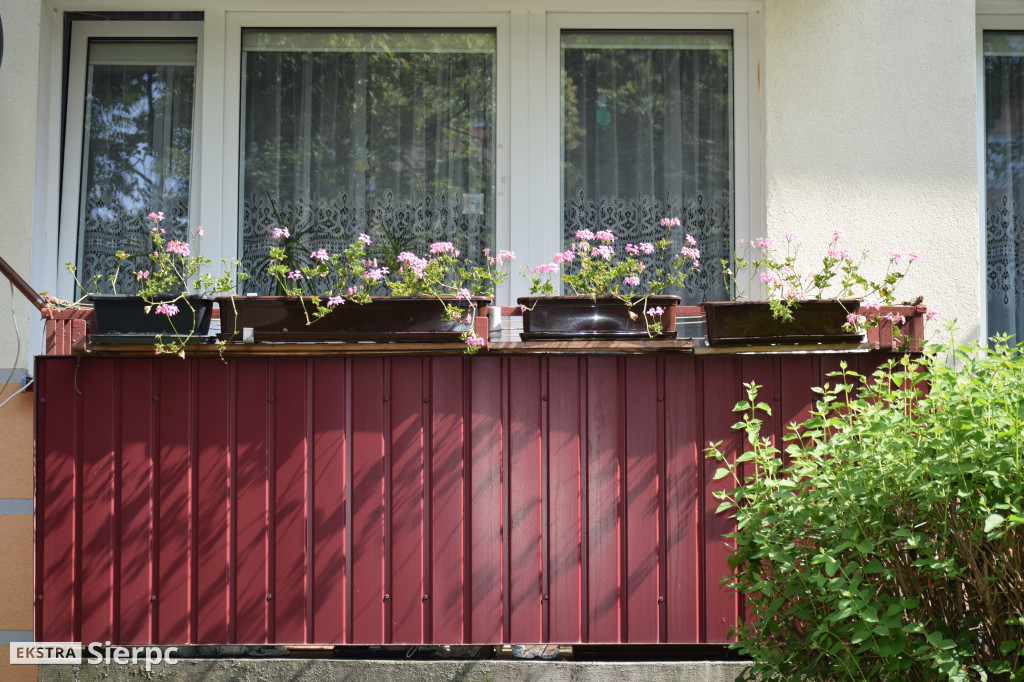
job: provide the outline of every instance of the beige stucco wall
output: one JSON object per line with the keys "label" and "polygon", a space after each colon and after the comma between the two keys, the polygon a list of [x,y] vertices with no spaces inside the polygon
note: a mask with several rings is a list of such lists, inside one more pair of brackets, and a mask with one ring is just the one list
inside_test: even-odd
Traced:
{"label": "beige stucco wall", "polygon": [[765,118],[766,222],[769,235],[777,238],[789,230],[805,236],[805,252],[821,254],[834,228],[846,230],[851,248],[868,248],[881,265],[889,248],[920,252],[922,259],[897,293],[909,298],[920,294],[947,319],[957,318],[962,339],[978,338],[980,317],[980,283],[976,119],[975,1],[965,0],[766,0]]}
{"label": "beige stucco wall", "polygon": [[[4,0],[0,5],[0,18],[3,22],[4,38],[3,58],[0,64],[0,184],[0,254],[23,278],[30,281],[31,244],[33,220],[38,71],[39,53],[39,28],[41,9],[39,0]],[[29,304],[19,292],[14,293],[21,338],[19,358],[14,358],[17,345],[11,317],[11,291],[5,278],[0,278],[0,368],[27,367],[29,352],[28,344]],[[0,378],[1,383],[6,377],[6,371]]]}

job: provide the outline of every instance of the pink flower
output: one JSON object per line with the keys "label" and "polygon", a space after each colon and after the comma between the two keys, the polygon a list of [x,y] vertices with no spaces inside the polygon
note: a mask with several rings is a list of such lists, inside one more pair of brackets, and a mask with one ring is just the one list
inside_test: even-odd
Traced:
{"label": "pink flower", "polygon": [[147,216],[147,220],[161,222],[164,220],[164,212],[152,212]]}
{"label": "pink flower", "polygon": [[754,242],[756,246],[763,249],[767,249],[771,247],[775,244],[774,240],[770,238],[765,238],[761,237],[763,238],[759,238]]}
{"label": "pink flower", "polygon": [[202,227],[203,226],[198,226],[197,229],[197,235],[200,236],[204,236],[204,231]]}
{"label": "pink flower", "polygon": [[184,242],[173,240],[167,244],[166,251],[170,253],[174,253],[183,257],[188,257],[190,254],[190,248],[188,244]]}
{"label": "pink flower", "polygon": [[783,236],[784,240],[791,242],[796,241],[800,241],[800,238],[798,234],[791,232],[786,232]]}
{"label": "pink flower", "polygon": [[359,241],[367,245],[372,244],[371,239],[368,234],[362,233],[361,233],[358,238],[358,242]]}
{"label": "pink flower", "polygon": [[686,246],[681,248],[680,252],[684,257],[697,261],[700,257],[700,253],[699,249],[694,248]]}
{"label": "pink flower", "polygon": [[627,254],[638,255],[640,254],[640,249],[635,245],[631,244],[627,244],[624,249]]}
{"label": "pink flower", "polygon": [[280,227],[275,227],[273,231],[273,239],[277,240],[290,237],[289,229]]}
{"label": "pink flower", "polygon": [[625,285],[632,287],[637,287],[640,285],[640,281],[638,277],[634,276],[630,276],[623,279]]}
{"label": "pink flower", "polygon": [[348,295],[353,295],[357,294],[359,290],[357,286],[350,286],[347,291]]}
{"label": "pink flower", "polygon": [[594,253],[598,256],[603,258],[606,260],[611,260],[614,256],[614,251],[611,247],[606,244],[602,244],[594,248]]}
{"label": "pink flower", "polygon": [[896,262],[900,261],[902,257],[902,253],[898,250],[889,250],[888,255],[889,259]]}
{"label": "pink flower", "polygon": [[483,347],[486,342],[482,337],[471,334],[467,336],[466,341],[467,346],[474,347]]}
{"label": "pink flower", "polygon": [[651,243],[640,243],[639,246],[640,251],[644,253],[649,255],[654,253],[655,249],[654,245]]}
{"label": "pink flower", "polygon": [[497,265],[501,265],[506,262],[516,259],[515,253],[511,251],[507,250],[500,250],[497,259]]}
{"label": "pink flower", "polygon": [[386,267],[380,267],[376,268],[371,268],[366,270],[363,275],[364,279],[375,282],[381,281],[389,273],[389,269]]}
{"label": "pink flower", "polygon": [[289,272],[287,276],[288,279],[295,280],[301,279],[303,277],[302,273],[298,270],[294,270]]}
{"label": "pink flower", "polygon": [[[428,265],[428,260],[421,258],[410,252],[402,252],[398,255],[397,260],[411,268],[414,273],[417,277],[422,278],[425,269]],[[374,260],[374,266],[376,266],[376,260]]]}
{"label": "pink flower", "polygon": [[861,306],[862,307],[867,310],[880,310],[881,304],[879,301],[872,299],[862,301]]}
{"label": "pink flower", "polygon": [[329,259],[329,255],[325,249],[322,248],[310,254],[311,259],[323,262],[327,261]]}
{"label": "pink flower", "polygon": [[916,252],[912,252],[909,254],[909,258],[910,262],[915,262],[919,260],[920,258],[920,254]]}
{"label": "pink flower", "polygon": [[771,273],[763,272],[759,278],[761,283],[772,284],[776,283],[779,281],[777,276]]}
{"label": "pink flower", "polygon": [[150,272],[145,270],[141,270],[137,272],[137,280],[145,280],[149,278],[150,274]]}
{"label": "pink flower", "polygon": [[587,228],[582,230],[578,230],[575,235],[576,239],[585,241],[589,241],[595,239],[595,234]]}
{"label": "pink flower", "polygon": [[828,253],[828,257],[837,259],[841,261],[849,259],[850,255],[850,251],[847,249],[829,249]]}
{"label": "pink flower", "polygon": [[839,239],[845,237],[845,231],[841,229],[837,229],[833,231],[833,239]]}
{"label": "pink flower", "polygon": [[176,305],[172,303],[166,304],[160,304],[155,307],[154,312],[157,314],[163,314],[168,316],[168,317],[176,315],[179,311],[179,309]]}
{"label": "pink flower", "polygon": [[457,292],[456,296],[456,300],[462,300],[469,301],[472,297],[471,293],[468,289],[462,288]]}
{"label": "pink flower", "polygon": [[559,269],[557,264],[551,263],[537,266],[531,269],[530,274],[552,274],[558,272]]}
{"label": "pink flower", "polygon": [[924,318],[928,321],[938,319],[940,315],[939,311],[935,310],[930,310],[925,313]]}
{"label": "pink flower", "polygon": [[696,246],[696,241],[694,237],[690,234],[686,234],[685,239],[686,243],[692,246]]}
{"label": "pink flower", "polygon": [[429,252],[432,254],[449,253],[453,253],[453,255],[458,256],[459,255],[459,251],[455,249],[454,245],[450,242],[437,242],[430,245]]}
{"label": "pink flower", "polygon": [[672,218],[662,218],[660,222],[661,226],[664,227],[679,226],[681,225],[680,220],[677,216]]}
{"label": "pink flower", "polygon": [[555,263],[572,262],[575,258],[575,252],[570,249],[563,252],[557,253],[553,256],[553,260]]}
{"label": "pink flower", "polygon": [[646,311],[649,316],[653,318],[663,315],[665,311],[664,311],[663,307],[658,306],[650,308]]}
{"label": "pink flower", "polygon": [[596,233],[595,238],[600,241],[609,242],[614,242],[616,238],[614,236],[612,232],[608,230],[601,230]]}
{"label": "pink flower", "polygon": [[343,297],[339,296],[330,296],[327,301],[327,307],[335,307],[338,305],[344,304],[345,301]]}
{"label": "pink flower", "polygon": [[865,316],[854,313],[849,313],[846,318],[847,322],[852,325],[859,325],[863,324],[866,320]]}
{"label": "pink flower", "polygon": [[522,304],[521,303],[520,308],[521,313],[525,313],[527,310],[528,309],[526,305]]}

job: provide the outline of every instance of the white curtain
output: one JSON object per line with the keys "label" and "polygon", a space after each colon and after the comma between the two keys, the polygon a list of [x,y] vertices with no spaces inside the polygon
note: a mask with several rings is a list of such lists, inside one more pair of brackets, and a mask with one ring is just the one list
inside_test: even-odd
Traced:
{"label": "white curtain", "polygon": [[310,247],[338,251],[365,232],[373,238],[373,255],[391,263],[401,250],[423,252],[433,241],[451,241],[469,257],[482,258],[482,249],[494,246],[495,220],[494,193],[494,32],[480,31],[377,32],[373,31],[248,31],[244,34],[240,248],[245,270],[255,275],[248,283],[249,290],[273,294],[273,284],[263,271],[275,222],[274,205],[284,223]]}
{"label": "white curtain", "polygon": [[733,57],[731,32],[663,32],[571,31],[562,33],[562,183],[564,243],[569,244],[578,229],[610,229],[620,240],[652,242],[661,237],[660,218],[679,217],[683,225],[676,235],[676,253],[686,232],[697,238],[702,254],[700,272],[688,280],[685,291],[674,291],[688,303],[725,298],[720,259],[730,258],[733,235]]}
{"label": "white curtain", "polygon": [[1024,340],[1024,33],[986,32],[984,37],[985,71],[986,215],[986,277],[988,334],[1009,333],[1018,342]]}

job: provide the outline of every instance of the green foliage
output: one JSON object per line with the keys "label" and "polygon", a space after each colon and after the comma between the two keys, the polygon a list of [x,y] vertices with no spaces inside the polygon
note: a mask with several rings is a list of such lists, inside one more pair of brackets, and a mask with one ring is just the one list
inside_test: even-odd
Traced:
{"label": "green foliage", "polygon": [[747,433],[747,450],[732,461],[717,443],[708,453],[723,464],[717,474],[738,486],[718,495],[738,524],[726,584],[745,595],[749,619],[737,627],[735,647],[756,661],[746,677],[829,680],[1024,680],[1024,421],[1024,357],[1002,339],[988,352],[968,346],[949,352],[936,346],[918,360],[905,358],[863,378],[843,366],[834,385],[818,391],[819,399],[808,421],[790,427],[784,439],[788,464],[771,436],[763,435],[761,415],[771,413],[768,405],[757,402],[757,385],[747,385],[749,399],[735,406],[744,417],[735,427]]}

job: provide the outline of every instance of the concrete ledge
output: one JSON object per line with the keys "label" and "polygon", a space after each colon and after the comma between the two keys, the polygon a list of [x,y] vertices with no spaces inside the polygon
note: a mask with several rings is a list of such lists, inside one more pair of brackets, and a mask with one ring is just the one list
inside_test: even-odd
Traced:
{"label": "concrete ledge", "polygon": [[39,666],[39,680],[63,682],[170,680],[225,682],[238,679],[259,680],[287,679],[291,682],[325,682],[329,680],[342,680],[384,682],[449,682],[455,680],[475,680],[519,682],[545,681],[564,682],[657,682],[663,680],[677,682],[732,682],[748,667],[744,662],[696,661],[618,662],[473,660],[419,661],[305,659],[183,659],[172,665],[160,664],[147,674],[142,665],[123,665]]}

